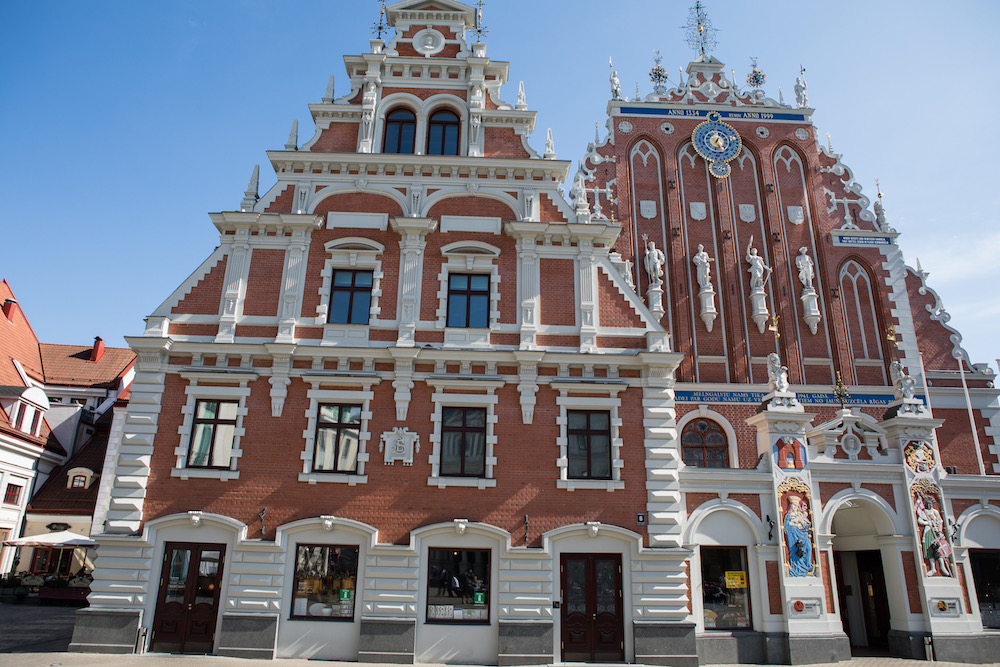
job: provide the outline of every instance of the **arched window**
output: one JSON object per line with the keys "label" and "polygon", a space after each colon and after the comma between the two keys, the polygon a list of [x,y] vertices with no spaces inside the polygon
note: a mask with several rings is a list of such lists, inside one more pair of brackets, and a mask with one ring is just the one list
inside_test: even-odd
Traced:
{"label": "arched window", "polygon": [[681,440],[683,460],[686,465],[695,467],[718,468],[728,468],[728,446],[725,433],[719,425],[712,421],[705,419],[695,419],[687,424],[682,431]]}
{"label": "arched window", "polygon": [[383,153],[400,154],[414,154],[416,118],[413,112],[404,108],[399,108],[390,112],[386,117],[384,138]]}
{"label": "arched window", "polygon": [[435,112],[430,116],[427,139],[427,155],[459,155],[459,137],[460,123],[459,118],[454,112],[447,110],[440,110]]}

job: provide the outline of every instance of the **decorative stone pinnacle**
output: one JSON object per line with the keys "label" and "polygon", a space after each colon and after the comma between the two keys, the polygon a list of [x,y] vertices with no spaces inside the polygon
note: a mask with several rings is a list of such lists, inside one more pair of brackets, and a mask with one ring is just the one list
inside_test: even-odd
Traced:
{"label": "decorative stone pinnacle", "polygon": [[554,148],[554,144],[552,132],[552,128],[548,128],[546,138],[545,148],[543,156],[544,159],[553,159],[557,156]]}
{"label": "decorative stone pinnacle", "polygon": [[520,80],[518,90],[517,101],[514,109],[520,110],[524,110],[528,108],[526,101],[526,97],[524,87],[524,82]]}
{"label": "decorative stone pinnacle", "polygon": [[325,94],[321,101],[325,104],[333,103],[334,98],[334,86],[335,76],[331,75],[329,79]]}
{"label": "decorative stone pinnacle", "polygon": [[298,121],[297,119],[293,121],[288,139],[285,145],[285,149],[289,151],[296,151],[298,148]]}
{"label": "decorative stone pinnacle", "polygon": [[259,189],[259,163],[254,168],[243,199],[241,203],[240,210],[244,212],[248,212],[252,211],[254,206],[259,199],[258,191]]}

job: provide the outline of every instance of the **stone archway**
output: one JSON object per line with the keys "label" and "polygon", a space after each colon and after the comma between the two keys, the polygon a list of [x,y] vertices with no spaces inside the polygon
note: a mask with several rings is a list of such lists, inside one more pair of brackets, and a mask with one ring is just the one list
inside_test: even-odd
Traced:
{"label": "stone archway", "polygon": [[913,569],[915,563],[905,563],[899,547],[910,544],[910,538],[901,536],[895,525],[895,518],[884,500],[858,494],[844,497],[831,504],[835,509],[828,515],[830,542],[833,558],[838,605],[845,632],[850,640],[852,655],[866,655],[892,652],[895,637],[905,635],[908,609],[906,594],[906,567]]}

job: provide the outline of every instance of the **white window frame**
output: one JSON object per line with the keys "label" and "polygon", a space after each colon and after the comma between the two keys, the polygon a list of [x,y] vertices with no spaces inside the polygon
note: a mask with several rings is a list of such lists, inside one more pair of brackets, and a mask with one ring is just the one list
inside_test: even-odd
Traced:
{"label": "white window frame", "polygon": [[[182,410],[184,418],[177,430],[182,439],[174,451],[177,458],[175,466],[171,471],[171,476],[183,479],[195,478],[227,480],[239,479],[238,461],[243,453],[240,444],[245,431],[243,424],[247,412],[246,401],[251,391],[248,383],[259,378],[256,373],[244,371],[224,372],[181,372],[181,377],[188,380],[189,384],[185,390],[187,401]],[[192,468],[187,466],[191,437],[196,406],[199,400],[238,401],[238,406],[229,469]],[[237,386],[201,386],[198,381],[223,382],[238,382]]]}
{"label": "white window frame", "polygon": [[[323,338],[322,343],[326,345],[368,343],[370,326],[375,322],[380,313],[381,282],[383,275],[380,257],[385,250],[385,245],[363,237],[346,237],[329,241],[324,245],[327,255],[322,272],[322,282],[319,289],[319,303],[317,307],[315,324],[323,327]],[[352,270],[371,270],[373,274],[369,320],[367,324],[335,324],[327,322],[332,288],[332,277],[335,269]]]}
{"label": "white window frame", "polygon": [[[556,440],[559,450],[559,457],[555,460],[558,469],[557,488],[573,491],[578,490],[605,490],[609,492],[624,489],[625,483],[620,474],[625,464],[622,458],[623,441],[620,432],[622,421],[619,415],[621,403],[618,393],[626,389],[627,385],[619,384],[580,382],[553,382],[549,385],[561,393],[555,400],[560,412],[556,420],[560,433]],[[568,410],[608,411],[610,416],[611,446],[611,479],[569,479],[568,474]],[[605,392],[608,396],[573,396],[573,392],[592,394]]]}
{"label": "white window frame", "polygon": [[[490,332],[496,329],[500,318],[499,305],[501,296],[499,271],[496,261],[500,255],[500,249],[484,242],[468,240],[450,243],[440,249],[445,258],[438,276],[439,286],[436,328],[445,330],[444,346],[472,347],[490,347]],[[490,276],[490,304],[487,328],[467,328],[447,327],[449,288],[449,277],[451,273],[462,274],[484,274]]]}
{"label": "white window frame", "polygon": [[[380,382],[380,378],[363,378],[344,376],[306,375],[302,378],[312,386],[307,392],[309,405],[305,413],[307,426],[303,433],[305,444],[301,457],[303,464],[303,470],[298,476],[298,481],[311,484],[324,483],[343,483],[351,486],[367,483],[365,467],[370,458],[367,446],[371,438],[369,423],[372,417],[371,402],[374,398],[373,385]],[[361,419],[357,463],[356,473],[318,472],[313,470],[316,430],[320,405],[330,403],[361,405]],[[339,385],[352,387],[332,390],[322,386]],[[356,388],[359,384],[363,387],[360,392]]]}
{"label": "white window frame", "polygon": [[[494,471],[497,461],[495,454],[497,439],[494,428],[497,421],[496,408],[499,398],[495,392],[506,384],[502,381],[455,379],[428,379],[426,383],[434,389],[431,398],[433,405],[431,419],[433,428],[430,437],[432,451],[428,458],[432,468],[431,475],[428,479],[428,485],[440,488],[453,487],[473,487],[481,489],[496,487]],[[486,408],[485,469],[485,477],[456,477],[440,475],[442,411],[443,407]],[[477,390],[484,393],[455,393],[455,391]]]}

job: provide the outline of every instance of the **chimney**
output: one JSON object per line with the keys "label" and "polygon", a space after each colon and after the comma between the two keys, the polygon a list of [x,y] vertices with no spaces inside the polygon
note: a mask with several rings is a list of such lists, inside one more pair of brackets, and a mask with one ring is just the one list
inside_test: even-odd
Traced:
{"label": "chimney", "polygon": [[9,321],[13,321],[14,314],[15,314],[18,308],[18,303],[15,299],[11,298],[7,298],[4,302],[2,308],[3,313]]}
{"label": "chimney", "polygon": [[90,356],[89,361],[96,362],[100,360],[104,353],[105,347],[101,337],[97,336],[94,340],[94,344]]}

